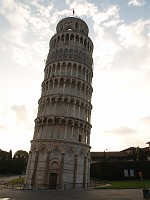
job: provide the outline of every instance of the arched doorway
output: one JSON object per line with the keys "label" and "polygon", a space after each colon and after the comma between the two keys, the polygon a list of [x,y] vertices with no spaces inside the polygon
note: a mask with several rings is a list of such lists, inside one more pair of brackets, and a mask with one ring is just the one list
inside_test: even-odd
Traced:
{"label": "arched doorway", "polygon": [[50,189],[56,189],[57,187],[57,173],[50,173],[49,186]]}
{"label": "arched doorway", "polygon": [[51,161],[50,169],[49,184],[49,189],[57,189],[58,181],[59,167],[59,165],[57,161],[53,161],[52,163]]}

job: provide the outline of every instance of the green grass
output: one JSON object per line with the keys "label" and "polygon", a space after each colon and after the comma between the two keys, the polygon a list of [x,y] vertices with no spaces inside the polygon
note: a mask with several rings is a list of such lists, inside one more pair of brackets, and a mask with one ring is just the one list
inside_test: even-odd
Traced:
{"label": "green grass", "polygon": [[110,184],[110,186],[98,187],[95,189],[102,189],[100,188],[107,189],[139,189],[146,188],[150,188],[150,180],[146,180],[142,181],[108,181],[105,183]]}
{"label": "green grass", "polygon": [[14,179],[7,182],[8,185],[12,185],[13,184],[14,185],[20,183],[18,184],[23,184],[24,182],[24,177],[19,177],[21,178]]}

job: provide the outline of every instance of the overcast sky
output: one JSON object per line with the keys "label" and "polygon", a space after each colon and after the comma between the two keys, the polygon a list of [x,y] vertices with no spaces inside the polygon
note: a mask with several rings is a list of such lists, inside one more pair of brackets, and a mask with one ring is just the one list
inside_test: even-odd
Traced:
{"label": "overcast sky", "polygon": [[0,149],[8,151],[12,148],[13,152],[21,149],[29,152],[30,146],[30,140],[32,139],[34,130],[34,120],[37,116],[38,100],[41,95],[41,82],[43,81],[45,64],[44,61],[47,57],[49,45],[49,41],[56,31],[56,25],[61,19],[72,15],[73,7],[75,10],[75,16],[79,17],[85,21],[90,29],[89,36],[92,40],[94,44],[94,49],[93,56],[94,60],[93,93],[92,102],[93,106],[91,124],[92,122],[91,139],[92,151],[103,151],[107,149],[111,151],[121,150],[133,146],[146,147],[146,142],[150,141],[150,40],[150,0],[0,0]]}

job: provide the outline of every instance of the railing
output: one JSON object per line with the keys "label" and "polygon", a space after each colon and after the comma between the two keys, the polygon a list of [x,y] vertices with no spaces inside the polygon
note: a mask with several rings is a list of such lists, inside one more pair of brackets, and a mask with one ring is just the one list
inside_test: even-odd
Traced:
{"label": "railing", "polygon": [[92,182],[84,184],[80,183],[72,184],[74,183],[68,183],[66,182],[62,184],[58,184],[53,186],[51,186],[48,184],[37,184],[33,185],[29,184],[23,184],[19,183],[11,184],[6,183],[0,186],[0,189],[4,189],[5,187],[5,189],[24,190],[71,190],[75,189],[80,190],[84,190],[89,188],[93,188],[104,185],[107,183],[104,181],[100,182],[96,182],[92,181]]}
{"label": "railing", "polygon": [[20,189],[18,190],[23,189],[23,186],[25,184],[19,183],[12,184],[6,183],[5,183],[1,185],[0,189],[5,189],[3,188],[8,189]]}

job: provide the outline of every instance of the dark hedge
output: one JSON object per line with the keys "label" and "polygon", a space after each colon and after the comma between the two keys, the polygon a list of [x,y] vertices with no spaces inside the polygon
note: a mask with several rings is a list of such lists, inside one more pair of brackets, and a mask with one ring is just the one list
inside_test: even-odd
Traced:
{"label": "dark hedge", "polygon": [[[90,169],[90,174],[92,178],[94,178],[104,180],[116,180],[133,179],[142,179],[140,178],[146,179],[150,179],[150,162],[148,161],[129,161],[119,162],[106,161],[102,162],[92,163]],[[124,176],[124,170],[128,171],[129,172],[129,176],[127,177]],[[130,176],[130,170],[133,170],[134,172],[134,176]],[[139,172],[142,172],[142,176],[139,175]]]}

